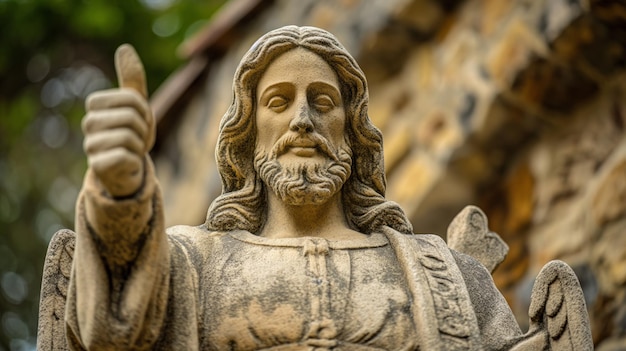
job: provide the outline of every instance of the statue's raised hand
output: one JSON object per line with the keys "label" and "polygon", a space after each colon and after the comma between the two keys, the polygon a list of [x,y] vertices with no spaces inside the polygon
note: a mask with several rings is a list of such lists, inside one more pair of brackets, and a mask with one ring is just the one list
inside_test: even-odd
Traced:
{"label": "statue's raised hand", "polygon": [[85,135],[84,144],[84,149],[87,155],[89,166],[110,195],[117,198],[131,196],[139,190],[144,180],[144,157],[153,145],[155,136],[155,125],[153,116],[147,100],[147,89],[144,68],[134,48],[130,45],[124,44],[117,49],[115,56],[115,66],[119,82],[120,88],[96,92],[89,95],[86,101],[86,114],[82,123],[82,128]]}

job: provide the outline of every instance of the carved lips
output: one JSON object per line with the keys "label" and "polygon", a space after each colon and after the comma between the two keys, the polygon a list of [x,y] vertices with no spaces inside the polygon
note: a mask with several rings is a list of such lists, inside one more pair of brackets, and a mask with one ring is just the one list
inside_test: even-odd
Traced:
{"label": "carved lips", "polygon": [[299,134],[288,134],[282,137],[276,144],[273,150],[276,158],[288,152],[291,152],[297,156],[304,157],[312,157],[319,151],[333,160],[338,161],[337,156],[326,139],[320,135],[313,133],[315,134],[308,134],[304,136]]}
{"label": "carved lips", "polygon": [[315,155],[317,151],[318,145],[317,143],[307,138],[299,138],[287,145],[287,148],[297,156],[306,157],[310,157]]}

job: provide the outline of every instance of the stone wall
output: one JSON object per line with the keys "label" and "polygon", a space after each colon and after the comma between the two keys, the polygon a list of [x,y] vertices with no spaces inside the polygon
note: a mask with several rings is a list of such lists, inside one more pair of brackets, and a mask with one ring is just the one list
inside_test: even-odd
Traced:
{"label": "stone wall", "polygon": [[527,323],[528,300],[533,280],[541,266],[553,258],[563,259],[575,268],[586,294],[597,350],[626,349],[626,81],[624,69],[626,54],[626,6],[617,1],[525,0],[510,1],[494,0],[441,1],[429,0],[385,0],[299,1],[279,0],[266,4],[262,12],[237,29],[237,37],[222,56],[213,57],[196,92],[181,103],[166,136],[161,138],[155,156],[158,174],[164,190],[168,224],[201,224],[211,200],[219,193],[221,187],[213,155],[219,120],[230,104],[232,75],[243,53],[264,32],[286,24],[315,25],[335,33],[362,66],[370,83],[370,117],[384,133],[388,188],[387,197],[401,204],[411,219],[417,232],[433,232],[445,236],[447,223],[465,204],[479,204],[488,215],[492,226],[511,246],[509,256],[493,276],[523,324]]}

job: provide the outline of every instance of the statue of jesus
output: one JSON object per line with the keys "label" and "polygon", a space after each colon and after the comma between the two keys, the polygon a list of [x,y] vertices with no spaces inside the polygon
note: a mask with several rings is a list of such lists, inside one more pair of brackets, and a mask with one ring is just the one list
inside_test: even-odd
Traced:
{"label": "statue of jesus", "polygon": [[[385,199],[382,135],[368,117],[368,92],[366,78],[354,59],[331,34],[318,28],[289,26],[267,33],[252,46],[238,66],[233,83],[233,100],[220,125],[216,156],[223,187],[222,193],[210,206],[204,225],[164,228],[162,196],[148,152],[155,138],[155,124],[148,105],[142,66],[132,47],[124,46],[117,52],[116,62],[121,88],[95,93],[88,98],[83,126],[89,168],[77,204],[75,246],[64,317],[66,345],[73,350],[489,350],[522,349],[541,350],[563,340],[590,342],[587,334],[571,337],[549,331],[548,319],[553,281],[565,281],[562,276],[543,283],[547,291],[537,294],[535,328],[523,334],[488,271],[478,260],[449,248],[438,235],[412,235],[412,226],[398,205]],[[577,322],[561,307],[572,303],[566,292],[564,302],[551,311],[564,317],[570,329]]]}

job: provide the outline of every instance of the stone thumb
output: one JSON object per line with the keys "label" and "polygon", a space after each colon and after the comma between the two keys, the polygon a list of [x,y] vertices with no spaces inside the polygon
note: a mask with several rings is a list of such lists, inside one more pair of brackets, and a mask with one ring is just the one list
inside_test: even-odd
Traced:
{"label": "stone thumb", "polygon": [[127,88],[131,88],[135,90],[145,98],[147,98],[147,89],[145,72],[144,67],[136,51],[132,45],[128,44],[122,44],[117,48],[115,55],[115,67],[118,80],[120,87]]}
{"label": "stone thumb", "polygon": [[[148,95],[147,90],[146,77],[144,67],[136,51],[132,45],[128,44],[122,44],[117,48],[115,55],[115,67],[118,80],[120,87],[133,89],[147,99]],[[150,150],[154,144],[156,131],[155,130],[155,122],[152,113],[148,112],[149,113],[145,116],[149,132],[145,140],[146,152]]]}

